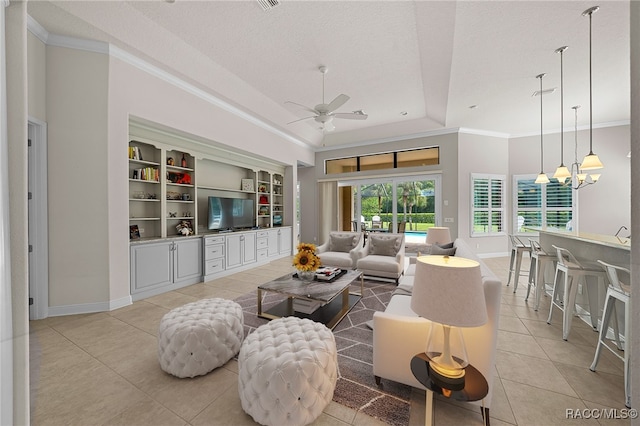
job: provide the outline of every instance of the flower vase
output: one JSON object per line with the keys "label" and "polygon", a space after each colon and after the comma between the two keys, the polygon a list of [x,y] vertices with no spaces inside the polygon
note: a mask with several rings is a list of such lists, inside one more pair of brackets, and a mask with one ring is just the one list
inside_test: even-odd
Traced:
{"label": "flower vase", "polygon": [[304,271],[298,270],[297,274],[299,279],[306,283],[309,283],[315,280],[315,271]]}

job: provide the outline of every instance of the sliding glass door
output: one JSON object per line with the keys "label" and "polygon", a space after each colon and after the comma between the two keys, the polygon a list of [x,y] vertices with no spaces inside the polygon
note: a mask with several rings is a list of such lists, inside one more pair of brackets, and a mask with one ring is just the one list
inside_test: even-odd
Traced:
{"label": "sliding glass door", "polygon": [[424,235],[429,227],[440,225],[441,175],[418,175],[415,176],[394,177],[340,182],[341,194],[341,217],[345,218],[349,217],[351,221],[341,221],[343,230],[352,230],[376,232],[406,232]]}

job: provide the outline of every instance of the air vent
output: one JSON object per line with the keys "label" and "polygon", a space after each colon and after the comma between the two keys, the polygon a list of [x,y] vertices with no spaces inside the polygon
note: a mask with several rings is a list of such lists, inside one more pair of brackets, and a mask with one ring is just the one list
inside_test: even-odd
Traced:
{"label": "air vent", "polygon": [[259,3],[263,10],[269,10],[275,7],[280,5],[280,2],[277,0],[257,0],[258,4]]}
{"label": "air vent", "polygon": [[549,88],[551,89],[546,89],[541,91],[539,90],[533,92],[532,97],[543,95],[550,94],[554,93],[556,90],[556,88]]}

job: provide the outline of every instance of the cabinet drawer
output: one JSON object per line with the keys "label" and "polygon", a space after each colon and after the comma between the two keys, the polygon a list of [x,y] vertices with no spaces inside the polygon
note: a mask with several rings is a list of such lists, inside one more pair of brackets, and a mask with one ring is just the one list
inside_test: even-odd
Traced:
{"label": "cabinet drawer", "polygon": [[224,246],[219,244],[215,245],[209,245],[205,247],[205,260],[209,260],[213,259],[222,258],[224,255]]}
{"label": "cabinet drawer", "polygon": [[265,236],[264,238],[258,238],[256,241],[256,246],[258,250],[262,249],[266,249],[268,246],[268,240]]}
{"label": "cabinet drawer", "polygon": [[214,259],[216,260],[211,260],[206,262],[205,265],[205,275],[209,275],[224,271],[224,259]]}
{"label": "cabinet drawer", "polygon": [[268,233],[268,231],[258,231],[256,234],[257,238],[266,237],[267,237]]}
{"label": "cabinet drawer", "polygon": [[258,262],[266,260],[268,258],[268,254],[267,249],[260,249],[262,250],[257,250],[257,260]]}
{"label": "cabinet drawer", "polygon": [[218,244],[223,244],[224,242],[224,236],[210,236],[204,238],[205,242],[205,245]]}

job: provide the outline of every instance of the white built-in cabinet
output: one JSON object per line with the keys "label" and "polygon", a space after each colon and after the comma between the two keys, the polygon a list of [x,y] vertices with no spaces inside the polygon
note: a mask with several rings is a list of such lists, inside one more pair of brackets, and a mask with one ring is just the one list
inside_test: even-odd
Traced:
{"label": "white built-in cabinet", "polygon": [[257,240],[256,232],[243,232],[241,233],[234,233],[229,235],[225,235],[226,244],[225,248],[226,252],[226,270],[242,266],[247,264],[256,262],[256,238]]}
{"label": "white built-in cabinet", "polygon": [[192,238],[180,240],[161,240],[154,242],[135,244],[131,246],[130,255],[130,270],[131,292],[134,301],[188,285],[194,284],[201,281],[203,268],[202,259],[202,245],[201,238]]}
{"label": "white built-in cabinet", "polygon": [[[136,300],[254,266],[277,256],[291,255],[292,231],[285,213],[285,196],[284,167],[266,162],[262,159],[231,153],[185,135],[179,135],[151,127],[147,124],[131,121],[130,126],[130,137],[128,153],[128,214],[130,229],[130,284],[132,297]],[[250,199],[255,201],[255,228],[226,233],[216,233],[208,230],[208,199],[212,196]],[[186,223],[194,235],[182,236],[178,228]]]}

